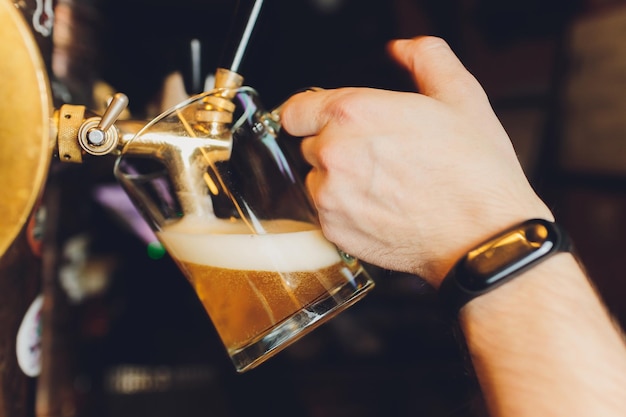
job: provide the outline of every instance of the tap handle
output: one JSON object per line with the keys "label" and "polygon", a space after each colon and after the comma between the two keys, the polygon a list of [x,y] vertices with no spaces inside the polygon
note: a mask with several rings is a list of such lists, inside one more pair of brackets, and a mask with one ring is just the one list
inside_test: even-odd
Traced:
{"label": "tap handle", "polygon": [[263,5],[263,0],[240,0],[236,2],[233,18],[232,18],[230,31],[227,37],[227,41],[221,58],[218,67],[231,71],[235,73],[239,73],[242,62],[249,45]]}
{"label": "tap handle", "polygon": [[97,127],[105,132],[112,126],[119,117],[123,111],[127,108],[129,101],[128,97],[122,93],[116,93],[111,100],[100,121]]}
{"label": "tap handle", "polygon": [[100,130],[103,132],[107,132],[110,127],[114,124],[124,110],[127,108],[129,101],[128,97],[122,93],[116,93],[111,100],[104,113],[96,129]]}
{"label": "tap handle", "polygon": [[101,155],[108,154],[116,148],[119,142],[119,135],[117,129],[113,128],[115,123],[121,114],[126,108],[129,101],[127,96],[121,93],[117,93],[113,97],[102,117],[93,117],[86,120],[82,123],[78,132],[78,138],[81,148],[88,153],[94,155]]}

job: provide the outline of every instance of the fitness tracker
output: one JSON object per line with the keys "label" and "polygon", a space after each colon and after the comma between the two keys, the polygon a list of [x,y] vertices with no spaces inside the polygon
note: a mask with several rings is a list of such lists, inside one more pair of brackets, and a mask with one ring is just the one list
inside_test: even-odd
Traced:
{"label": "fitness tracker", "polygon": [[566,233],[555,223],[540,219],[532,219],[517,225],[484,242],[469,252],[457,262],[442,282],[439,293],[442,302],[448,311],[455,314],[469,301],[500,286],[531,267],[557,253],[571,251],[570,241]]}

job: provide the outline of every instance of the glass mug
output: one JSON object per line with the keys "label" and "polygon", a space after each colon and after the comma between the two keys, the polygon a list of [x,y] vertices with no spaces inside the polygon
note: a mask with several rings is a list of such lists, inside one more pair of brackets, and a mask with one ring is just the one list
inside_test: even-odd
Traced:
{"label": "glass mug", "polygon": [[114,174],[191,284],[206,309],[238,373],[252,369],[362,298],[375,284],[358,260],[339,250],[322,236],[315,209],[278,138],[280,127],[278,112],[265,112],[254,89],[244,87],[234,90],[213,90],[188,99],[152,120],[127,143],[115,165]]}

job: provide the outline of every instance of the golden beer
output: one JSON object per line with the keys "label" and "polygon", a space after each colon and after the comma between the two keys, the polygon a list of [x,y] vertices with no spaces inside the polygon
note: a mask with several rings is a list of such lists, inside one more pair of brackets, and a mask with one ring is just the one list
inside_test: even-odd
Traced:
{"label": "golden beer", "polygon": [[[340,254],[335,246],[328,242],[317,227],[307,223],[290,220],[276,220],[260,222],[261,227],[268,233],[262,234],[252,234],[246,225],[238,221],[217,220],[197,221],[185,219],[157,233],[160,239],[186,275],[204,306],[229,353],[232,357],[256,344],[279,326],[300,315],[290,326],[289,332],[299,336],[312,328],[311,324],[318,320],[315,309],[306,310],[320,300],[326,300],[326,308],[336,292],[348,285],[352,293],[358,284],[354,280],[362,271],[358,263],[346,261]],[[337,297],[337,307],[346,301]]]}

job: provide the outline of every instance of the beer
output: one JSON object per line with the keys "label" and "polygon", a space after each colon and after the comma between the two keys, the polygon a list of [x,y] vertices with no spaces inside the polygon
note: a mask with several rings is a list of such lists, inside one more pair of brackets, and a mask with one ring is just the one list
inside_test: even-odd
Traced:
{"label": "beer", "polygon": [[158,234],[162,242],[187,276],[212,320],[224,344],[231,355],[252,344],[274,326],[353,280],[356,271],[352,271],[334,246],[325,239],[319,229],[311,224],[289,220],[274,220],[261,223],[262,227],[272,233],[252,234],[244,223],[215,220],[204,222],[190,221],[186,218],[172,226],[167,227]]}

